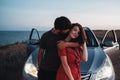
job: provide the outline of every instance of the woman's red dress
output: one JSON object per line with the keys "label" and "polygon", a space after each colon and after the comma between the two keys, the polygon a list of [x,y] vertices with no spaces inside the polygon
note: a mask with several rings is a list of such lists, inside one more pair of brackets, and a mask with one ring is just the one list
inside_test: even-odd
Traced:
{"label": "woman's red dress", "polygon": [[[80,48],[73,48],[75,49],[71,48],[65,48],[63,49],[58,51],[60,57],[61,56],[66,56],[67,57],[67,61],[70,68],[73,76],[74,78],[74,80],[81,80],[80,67]],[[62,63],[59,68],[57,73],[56,80],[69,80],[66,74],[62,65]]]}

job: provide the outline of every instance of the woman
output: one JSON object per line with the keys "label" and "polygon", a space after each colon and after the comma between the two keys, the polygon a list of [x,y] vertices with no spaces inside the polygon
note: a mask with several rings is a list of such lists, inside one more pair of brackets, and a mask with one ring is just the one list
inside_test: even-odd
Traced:
{"label": "woman", "polygon": [[76,23],[72,24],[72,26],[68,35],[65,39],[64,41],[68,41],[66,42],[70,41],[74,42],[78,42],[82,45],[79,47],[74,48],[68,47],[61,49],[59,49],[58,52],[61,62],[61,64],[59,68],[57,73],[56,80],[81,80],[80,69],[80,61],[87,61],[88,57],[88,55],[86,45],[86,37],[85,32],[80,24]]}

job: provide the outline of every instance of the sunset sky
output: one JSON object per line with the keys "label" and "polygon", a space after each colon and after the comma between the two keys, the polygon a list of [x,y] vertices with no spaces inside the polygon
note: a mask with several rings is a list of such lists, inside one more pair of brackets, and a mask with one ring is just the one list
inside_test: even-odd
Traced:
{"label": "sunset sky", "polygon": [[55,18],[60,16],[64,16],[68,17],[71,21],[72,22],[77,22],[84,26],[87,26],[91,28],[92,29],[120,29],[120,0],[0,0],[0,30],[31,30],[33,27],[38,29],[39,30],[46,30],[50,29],[54,26],[54,22]]}

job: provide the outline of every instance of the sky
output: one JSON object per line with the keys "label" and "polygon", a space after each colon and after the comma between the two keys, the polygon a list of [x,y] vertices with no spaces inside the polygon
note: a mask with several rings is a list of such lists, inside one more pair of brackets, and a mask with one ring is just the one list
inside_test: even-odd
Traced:
{"label": "sky", "polygon": [[92,29],[120,29],[120,0],[0,0],[0,30],[30,30],[33,28],[35,28],[39,30],[47,30],[52,28],[53,26],[54,28],[54,21],[57,17],[64,16],[68,17],[71,21],[73,23],[79,23],[83,26],[85,27],[86,26],[91,28]]}

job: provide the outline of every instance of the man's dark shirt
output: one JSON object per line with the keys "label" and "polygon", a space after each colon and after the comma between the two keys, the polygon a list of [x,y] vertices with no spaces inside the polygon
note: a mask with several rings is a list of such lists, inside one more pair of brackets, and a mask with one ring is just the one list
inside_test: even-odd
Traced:
{"label": "man's dark shirt", "polygon": [[41,64],[41,68],[48,71],[57,71],[57,69],[58,69],[60,64],[60,60],[58,56],[57,41],[64,39],[63,38],[63,36],[56,34],[53,33],[52,30],[49,31],[43,34],[42,38],[41,36],[40,44],[40,48],[46,49],[45,50],[42,60]]}

